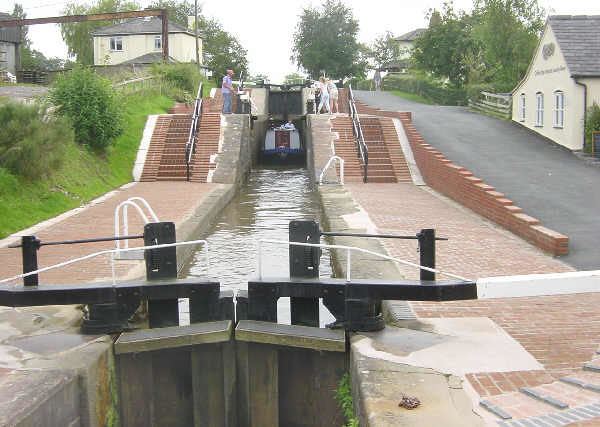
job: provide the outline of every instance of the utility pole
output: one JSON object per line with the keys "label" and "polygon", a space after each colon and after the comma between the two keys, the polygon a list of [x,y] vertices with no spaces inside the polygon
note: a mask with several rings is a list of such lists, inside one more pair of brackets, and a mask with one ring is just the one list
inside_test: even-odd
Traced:
{"label": "utility pole", "polygon": [[200,65],[199,50],[198,29],[198,0],[195,0],[194,4],[195,10],[195,15],[194,26],[195,36],[196,56],[196,60],[198,69],[200,72]]}

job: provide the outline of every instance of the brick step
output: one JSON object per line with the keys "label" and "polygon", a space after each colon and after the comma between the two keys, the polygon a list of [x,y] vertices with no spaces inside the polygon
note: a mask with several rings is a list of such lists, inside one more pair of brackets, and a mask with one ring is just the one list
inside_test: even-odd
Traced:
{"label": "brick step", "polygon": [[368,181],[366,182],[373,183],[397,183],[397,180],[395,176],[373,176],[369,174],[368,175]]}
{"label": "brick step", "polygon": [[521,389],[521,391],[531,396],[536,399],[544,402],[562,410],[571,407],[599,403],[600,405],[600,394],[564,381],[558,381],[548,384],[544,384],[539,386]]}
{"label": "brick step", "polygon": [[522,414],[528,414],[528,416],[544,416],[556,412],[556,408],[544,402],[532,398],[520,392],[512,392],[500,395],[490,396],[480,402],[480,405],[500,419],[505,420],[516,419],[521,418]]}

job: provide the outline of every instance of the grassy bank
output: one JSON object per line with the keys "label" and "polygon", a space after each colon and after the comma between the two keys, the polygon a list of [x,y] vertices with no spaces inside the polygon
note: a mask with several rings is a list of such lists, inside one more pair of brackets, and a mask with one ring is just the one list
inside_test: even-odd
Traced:
{"label": "grassy bank", "polygon": [[128,96],[123,102],[124,120],[124,132],[104,156],[100,157],[77,145],[71,146],[67,150],[63,164],[49,179],[35,182],[28,182],[9,173],[6,169],[0,168],[0,238],[78,206],[119,186],[131,181],[132,168],[148,114],[163,114],[173,103],[172,99],[162,96],[148,93]]}
{"label": "grassy bank", "polygon": [[419,103],[432,105],[434,102],[416,94],[405,92],[397,90],[391,90],[390,93],[394,94],[394,95],[407,100]]}

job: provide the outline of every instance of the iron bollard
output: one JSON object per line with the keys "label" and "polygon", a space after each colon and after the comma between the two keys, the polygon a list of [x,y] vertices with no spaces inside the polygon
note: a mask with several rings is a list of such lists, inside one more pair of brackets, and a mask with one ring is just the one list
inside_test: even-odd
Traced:
{"label": "iron bollard", "polygon": [[[435,244],[436,240],[435,235],[435,229],[422,229],[417,235],[419,244],[420,260],[420,265],[431,268],[435,268]],[[420,280],[425,281],[436,281],[435,273],[427,270],[420,269]]]}
{"label": "iron bollard", "polygon": [[[38,269],[37,252],[40,247],[40,240],[35,237],[37,236],[24,236],[21,238],[22,254],[23,273],[27,273]],[[39,276],[36,274],[23,278],[25,286],[37,286],[39,283]]]}

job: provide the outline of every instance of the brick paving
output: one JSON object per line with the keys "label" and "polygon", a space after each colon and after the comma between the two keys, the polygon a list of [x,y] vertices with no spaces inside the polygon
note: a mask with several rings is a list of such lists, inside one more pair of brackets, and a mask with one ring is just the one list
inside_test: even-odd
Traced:
{"label": "brick paving", "polygon": [[[542,412],[543,405],[525,396],[519,396],[518,390],[523,387],[536,387],[541,390],[550,391],[560,386],[555,380],[566,375],[582,374],[581,366],[593,358],[600,343],[600,314],[597,309],[600,303],[600,293],[514,298],[439,303],[425,302],[412,302],[411,306],[417,316],[422,318],[459,317],[488,317],[505,330],[542,364],[544,370],[521,372],[497,372],[468,374],[467,378],[481,398],[500,402],[515,415],[529,417]],[[348,184],[347,188],[355,199],[368,213],[370,218],[381,233],[413,234],[422,228],[435,228],[438,236],[449,237],[449,241],[437,244],[437,264],[440,269],[474,279],[490,276],[573,271],[571,267],[547,255],[518,237],[425,187],[416,187],[410,184]],[[382,240],[383,244],[392,256],[412,261],[418,260],[416,242]],[[572,394],[564,398],[583,404],[590,395],[587,391],[572,390]],[[419,273],[411,268],[399,267],[407,278],[417,278]],[[580,425],[600,425],[597,419]]]}
{"label": "brick paving", "polygon": [[[193,213],[195,209],[202,201],[219,184],[207,184],[180,182],[154,182],[150,183],[137,183],[127,188],[117,190],[101,203],[92,205],[83,210],[52,225],[48,225],[34,234],[43,241],[49,241],[85,238],[114,235],[114,210],[119,203],[130,197],[137,196],[145,198],[154,210],[160,220],[179,223]],[[41,283],[74,283],[101,280],[111,277],[110,261],[108,256],[101,256],[39,275]],[[40,267],[54,264],[94,252],[114,248],[114,242],[102,242],[82,245],[43,246],[38,253],[38,263]],[[3,247],[0,250],[0,279],[22,273],[20,250]],[[135,210],[129,207],[129,234],[143,234],[143,224]],[[117,276],[124,276],[139,263],[130,261],[117,261]],[[130,247],[141,246],[143,242],[139,239],[130,241]]]}

